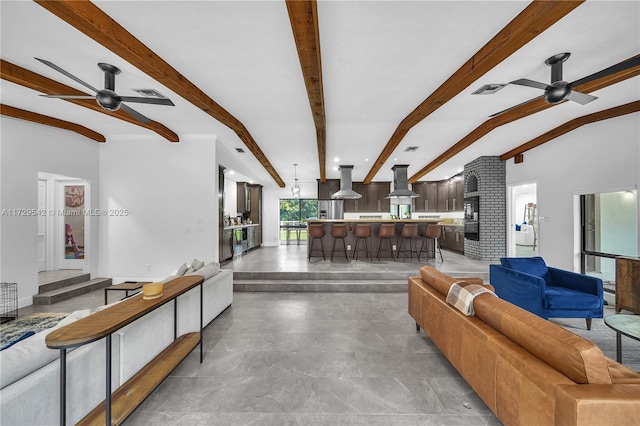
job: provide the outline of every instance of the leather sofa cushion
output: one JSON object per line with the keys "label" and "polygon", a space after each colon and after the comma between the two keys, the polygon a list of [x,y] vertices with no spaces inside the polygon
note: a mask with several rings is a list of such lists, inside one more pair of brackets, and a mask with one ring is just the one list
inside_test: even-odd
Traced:
{"label": "leather sofa cushion", "polygon": [[640,373],[633,370],[611,359],[607,358],[608,367],[614,384],[640,384]]}
{"label": "leather sofa cushion", "polygon": [[599,297],[584,292],[562,287],[551,286],[547,286],[545,292],[545,308],[549,310],[573,310],[598,309],[601,305],[601,301]]}
{"label": "leather sofa cushion", "polygon": [[591,383],[606,384],[611,384],[612,380],[607,363],[607,359],[598,347],[591,342],[554,324],[508,302],[489,295],[481,295],[476,298],[474,305],[476,316],[540,359],[569,378],[576,383],[583,384]]}

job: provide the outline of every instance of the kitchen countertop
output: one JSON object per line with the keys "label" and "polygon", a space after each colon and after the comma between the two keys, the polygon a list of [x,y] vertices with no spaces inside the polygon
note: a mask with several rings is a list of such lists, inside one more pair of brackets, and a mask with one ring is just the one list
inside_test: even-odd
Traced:
{"label": "kitchen countertop", "polygon": [[241,225],[234,225],[224,226],[224,228],[225,230],[230,229],[234,229],[252,227],[258,226],[261,224],[245,224]]}
{"label": "kitchen countertop", "polygon": [[439,220],[433,219],[310,219],[305,222],[312,223],[344,223],[346,222],[381,223],[439,223]]}

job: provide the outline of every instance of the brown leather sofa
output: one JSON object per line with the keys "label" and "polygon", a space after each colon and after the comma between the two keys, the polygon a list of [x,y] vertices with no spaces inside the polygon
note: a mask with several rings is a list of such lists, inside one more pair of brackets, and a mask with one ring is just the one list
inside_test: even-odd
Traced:
{"label": "brown leather sofa", "polygon": [[640,425],[640,374],[608,358],[591,342],[557,325],[490,294],[482,294],[476,297],[474,303],[475,316],[466,316],[445,300],[452,283],[463,281],[477,283],[483,280],[467,278],[453,278],[425,265],[420,271],[421,277],[409,277],[408,296],[408,311],[415,321],[417,329],[421,327],[430,338],[499,419],[507,425]]}

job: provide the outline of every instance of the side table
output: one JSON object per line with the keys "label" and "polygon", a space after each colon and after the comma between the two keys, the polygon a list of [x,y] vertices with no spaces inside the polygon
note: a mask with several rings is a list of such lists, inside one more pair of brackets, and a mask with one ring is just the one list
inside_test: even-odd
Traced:
{"label": "side table", "polygon": [[613,314],[605,317],[604,321],[607,326],[616,331],[616,361],[622,364],[622,358],[621,335],[624,335],[640,342],[640,315],[626,314]]}
{"label": "side table", "polygon": [[118,284],[110,286],[104,288],[104,304],[106,305],[108,301],[108,291],[112,291],[116,290],[125,291],[125,297],[129,297],[129,292],[141,289],[143,285],[149,282],[141,282],[125,281],[125,282]]}

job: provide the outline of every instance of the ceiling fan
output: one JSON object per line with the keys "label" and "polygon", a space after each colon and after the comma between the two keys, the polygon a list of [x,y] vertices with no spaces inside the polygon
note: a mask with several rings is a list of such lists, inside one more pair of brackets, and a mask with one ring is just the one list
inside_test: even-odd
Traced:
{"label": "ceiling fan", "polygon": [[144,90],[140,93],[152,93],[155,97],[120,96],[115,91],[115,76],[121,72],[119,68],[107,63],[98,63],[98,67],[104,72],[105,77],[104,89],[97,89],[49,61],[35,57],[35,59],[61,73],[97,93],[95,96],[89,95],[39,95],[48,98],[73,99],[95,99],[98,104],[104,109],[110,111],[116,111],[120,108],[144,124],[153,121],[122,102],[142,103],[160,105],[175,106],[171,100],[165,97],[155,90]]}
{"label": "ceiling fan", "polygon": [[[507,84],[512,84],[535,88],[544,91],[543,95],[514,106],[489,116],[494,117],[523,105],[541,97],[549,104],[556,104],[566,100],[570,100],[585,105],[597,99],[598,97],[579,92],[573,89],[575,87],[639,65],[640,65],[640,55],[570,83],[563,80],[563,63],[570,57],[570,53],[564,52],[552,56],[545,61],[545,64],[551,67],[551,83],[547,84],[524,78],[513,81]],[[507,85],[505,84],[492,84],[483,86],[471,94],[493,94]]]}

